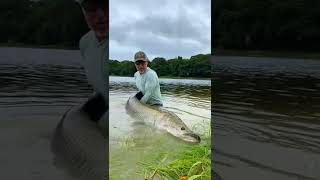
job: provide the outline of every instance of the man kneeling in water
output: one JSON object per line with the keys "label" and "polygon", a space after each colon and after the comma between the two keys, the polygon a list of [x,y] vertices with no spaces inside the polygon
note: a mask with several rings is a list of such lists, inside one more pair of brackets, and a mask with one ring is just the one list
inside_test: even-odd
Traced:
{"label": "man kneeling in water", "polygon": [[156,72],[147,66],[149,61],[145,53],[141,51],[140,51],[135,54],[134,58],[135,64],[137,71],[134,75],[134,78],[136,83],[136,87],[137,87],[139,91],[136,95],[137,99],[139,99],[141,103],[148,104],[154,106],[162,106],[163,104],[161,98],[160,86],[158,77]]}
{"label": "man kneeling in water", "polygon": [[[81,64],[83,65],[88,82],[93,87],[95,94],[86,102],[82,108],[82,110],[88,114],[91,120],[96,122],[101,123],[100,118],[104,115],[108,108],[108,73],[107,68],[108,50],[107,48],[108,44],[107,40],[108,36],[108,0],[75,0],[80,4],[83,14],[88,25],[91,30],[81,38],[79,45],[81,54]],[[107,122],[103,122],[102,126],[106,126]]]}

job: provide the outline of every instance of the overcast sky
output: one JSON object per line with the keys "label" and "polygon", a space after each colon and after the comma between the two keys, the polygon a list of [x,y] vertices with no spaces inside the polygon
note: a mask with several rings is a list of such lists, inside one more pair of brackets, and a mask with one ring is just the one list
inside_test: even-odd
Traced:
{"label": "overcast sky", "polygon": [[134,53],[140,50],[144,51],[151,60],[156,57],[163,57],[167,59],[179,56],[186,58],[190,58],[190,56],[201,53],[208,54],[211,50],[211,0],[159,0],[155,1],[151,0],[110,0],[109,25],[110,23],[109,42],[110,59],[125,60],[133,60]]}

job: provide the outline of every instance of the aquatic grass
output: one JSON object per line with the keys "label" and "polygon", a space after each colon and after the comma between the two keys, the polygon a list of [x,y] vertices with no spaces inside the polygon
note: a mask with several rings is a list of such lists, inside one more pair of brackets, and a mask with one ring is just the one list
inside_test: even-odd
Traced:
{"label": "aquatic grass", "polygon": [[[137,177],[143,177],[149,180],[161,179],[168,180],[188,179],[203,180],[211,179],[211,133],[210,128],[206,131],[210,125],[202,123],[201,125],[196,125],[190,128],[201,136],[202,142],[197,145],[193,145],[181,143],[177,143],[177,139],[172,138],[170,135],[164,134],[160,136],[154,136],[147,138],[143,135],[138,137],[134,136],[113,138],[113,141],[118,142],[119,149],[114,152],[120,155],[116,157],[128,159],[129,158],[141,159],[138,162],[132,163],[132,168],[129,173],[136,173]],[[119,159],[110,158],[110,162],[115,161],[113,164],[113,172],[117,171],[117,166],[121,166],[125,164],[118,164]],[[153,148],[155,144],[157,144],[157,149]],[[122,155],[125,151],[126,153],[125,157]],[[116,178],[110,176],[111,180]],[[147,135],[151,135],[148,132]],[[174,145],[178,145],[178,147]]]}
{"label": "aquatic grass", "polygon": [[183,148],[182,151],[176,152],[165,152],[155,155],[153,153],[153,157],[149,157],[148,160],[139,163],[142,169],[142,172],[147,180],[159,179],[170,180],[186,179],[191,180],[195,179],[198,180],[206,180],[211,179],[211,133],[210,129],[206,132],[205,132],[203,138],[202,136],[203,142],[198,145],[190,145]]}
{"label": "aquatic grass", "polygon": [[163,179],[178,179],[181,177],[185,177],[188,179],[195,179],[202,180],[206,179],[206,180],[211,178],[211,148],[209,144],[203,144],[191,147],[177,154],[168,154],[170,153],[161,154],[155,159],[152,161],[140,163],[143,167],[145,177],[149,177],[149,179],[153,179],[155,177]]}

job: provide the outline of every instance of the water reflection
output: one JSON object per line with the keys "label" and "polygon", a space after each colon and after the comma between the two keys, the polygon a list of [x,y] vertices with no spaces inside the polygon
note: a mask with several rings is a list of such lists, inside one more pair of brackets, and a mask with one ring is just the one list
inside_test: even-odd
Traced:
{"label": "water reflection", "polygon": [[213,132],[214,139],[213,143],[216,154],[217,165],[215,166],[219,174],[227,179],[234,179],[239,176],[248,179],[260,179],[262,173],[265,179],[318,179],[320,175],[317,170],[320,166],[320,124],[319,120],[320,100],[319,82],[320,78],[320,62],[311,60],[263,58],[223,57],[214,57],[213,94],[214,99],[212,117],[214,121]]}
{"label": "water reflection", "polygon": [[26,65],[2,64],[0,67],[0,83],[4,85],[0,87],[0,106],[8,107],[9,106],[24,106],[29,105],[36,106],[57,105],[64,105],[75,104],[75,102],[80,102],[89,95],[91,89],[87,84],[85,76],[81,68],[77,66],[53,65],[39,64],[41,65]]}
{"label": "water reflection", "polygon": [[[45,179],[49,177],[56,179],[76,179],[68,172],[57,167],[54,160],[54,156],[50,149],[50,142],[53,131],[64,112],[73,105],[75,105],[85,100],[92,91],[88,85],[82,70],[79,66],[51,64],[25,64],[14,63],[14,58],[12,64],[1,64],[0,69],[0,90],[1,138],[1,147],[2,152],[0,158],[3,162],[7,162],[1,164],[4,170],[1,174],[1,179]],[[9,54],[17,59],[25,58],[15,54]],[[20,173],[13,172],[18,169]],[[64,58],[57,55],[56,58]],[[1,59],[2,62],[8,59]],[[45,50],[40,51],[45,53]]]}

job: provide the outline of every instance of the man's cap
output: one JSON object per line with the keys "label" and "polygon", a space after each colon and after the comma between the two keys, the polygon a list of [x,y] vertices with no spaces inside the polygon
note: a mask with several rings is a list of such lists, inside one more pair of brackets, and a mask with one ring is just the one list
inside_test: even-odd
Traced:
{"label": "man's cap", "polygon": [[146,61],[149,61],[145,53],[141,51],[140,51],[136,53],[134,57],[134,60],[135,62],[140,60],[148,62]]}

